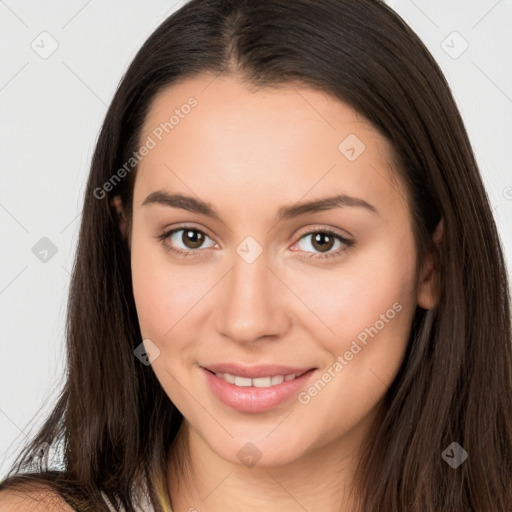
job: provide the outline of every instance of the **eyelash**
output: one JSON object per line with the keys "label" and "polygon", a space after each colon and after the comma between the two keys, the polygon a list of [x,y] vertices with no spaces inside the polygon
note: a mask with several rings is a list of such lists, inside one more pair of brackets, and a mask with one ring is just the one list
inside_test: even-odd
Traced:
{"label": "eyelash", "polygon": [[[332,231],[322,228],[307,232],[300,236],[299,240],[307,236],[315,234],[322,234],[330,236],[340,241],[344,245],[335,251],[326,253],[307,253],[308,255],[303,257],[310,259],[317,259],[322,260],[335,257],[338,257],[349,248],[354,245],[355,241],[346,238]],[[164,246],[166,250],[179,256],[184,258],[192,256],[200,249],[182,250],[167,244],[166,241],[172,234],[184,230],[188,230],[200,233],[210,238],[205,232],[192,226],[185,226],[168,230],[157,236],[158,239]]]}

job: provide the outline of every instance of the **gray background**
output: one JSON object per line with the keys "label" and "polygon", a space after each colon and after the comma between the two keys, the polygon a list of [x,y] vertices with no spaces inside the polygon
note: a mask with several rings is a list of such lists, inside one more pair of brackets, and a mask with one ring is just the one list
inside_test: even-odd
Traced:
{"label": "gray background", "polygon": [[[127,66],[148,35],[172,12],[184,2],[153,1],[48,0],[43,4],[20,0],[0,0],[0,139],[1,143],[0,178],[0,327],[0,480],[25,438],[39,426],[57,395],[64,378],[64,321],[70,274],[76,245],[82,199],[92,153],[106,109]],[[465,122],[478,160],[506,252],[508,268],[512,269],[512,127],[510,121],[512,110],[512,0],[389,0],[390,4],[422,38],[445,73]]]}

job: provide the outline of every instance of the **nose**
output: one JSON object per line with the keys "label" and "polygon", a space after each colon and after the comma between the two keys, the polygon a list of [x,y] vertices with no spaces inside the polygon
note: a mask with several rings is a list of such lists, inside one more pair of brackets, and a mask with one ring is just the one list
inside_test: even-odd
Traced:
{"label": "nose", "polygon": [[289,315],[291,314],[288,302],[291,298],[286,293],[286,288],[282,281],[276,276],[275,270],[269,268],[265,251],[256,260],[249,263],[237,254],[234,255],[233,266],[231,270],[225,278],[219,292],[217,307],[217,328],[219,333],[238,343],[247,344],[266,338],[274,340],[284,335],[290,324]]}

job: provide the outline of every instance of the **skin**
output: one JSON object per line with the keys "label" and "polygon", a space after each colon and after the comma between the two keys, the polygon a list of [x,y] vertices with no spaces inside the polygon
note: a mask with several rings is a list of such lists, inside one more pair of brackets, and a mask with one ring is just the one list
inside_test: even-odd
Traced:
{"label": "skin", "polygon": [[[436,304],[433,257],[429,255],[419,269],[406,193],[393,166],[393,150],[385,138],[359,114],[333,96],[297,83],[270,89],[251,89],[235,76],[202,75],[162,90],[154,100],[141,135],[141,142],[192,95],[199,103],[140,163],[136,175],[132,230],[124,233],[130,236],[133,289],[143,340],[149,338],[161,351],[151,365],[165,392],[185,417],[175,445],[185,454],[189,471],[178,471],[173,449],[169,457],[169,483],[174,511],[321,511],[356,510],[346,494],[359,455],[386,393],[403,359],[416,306],[427,309]],[[264,413],[241,413],[221,403],[206,385],[198,365],[210,362],[276,363],[318,369],[312,383],[336,361],[366,327],[372,326],[397,302],[402,308],[307,405],[299,403],[296,397]],[[377,209],[378,215],[362,207],[345,206],[278,222],[277,212],[280,207],[330,196],[340,192],[365,200]],[[141,206],[148,194],[161,189],[202,199],[218,209],[222,222],[202,214],[155,204]],[[344,251],[335,257],[321,260],[322,247],[312,243],[317,228],[329,229],[356,242],[345,249],[339,240],[323,249],[327,252]],[[157,235],[184,223],[208,235],[199,249],[179,232],[162,244]],[[356,134],[366,149],[352,162],[337,147],[350,134]],[[254,238],[264,251],[250,264],[235,250],[248,235]],[[262,455],[254,468],[243,465],[236,454],[248,441],[254,444]],[[173,246],[196,253],[184,259],[168,251]],[[438,243],[442,234],[442,222],[435,236]]]}

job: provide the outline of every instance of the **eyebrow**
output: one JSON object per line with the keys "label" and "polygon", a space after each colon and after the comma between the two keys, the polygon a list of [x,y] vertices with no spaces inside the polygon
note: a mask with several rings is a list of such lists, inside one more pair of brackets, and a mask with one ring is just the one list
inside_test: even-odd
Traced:
{"label": "eyebrow", "polygon": [[[321,199],[298,203],[292,205],[279,208],[277,216],[279,221],[292,219],[300,216],[342,207],[361,207],[377,215],[379,214],[376,208],[364,200],[343,194],[339,194]],[[221,218],[214,206],[197,198],[180,194],[170,194],[163,190],[159,190],[152,193],[146,197],[141,206],[147,206],[152,204],[156,204],[168,207],[179,208],[195,213],[202,214],[218,220],[222,222]]]}

